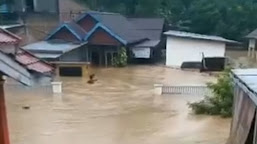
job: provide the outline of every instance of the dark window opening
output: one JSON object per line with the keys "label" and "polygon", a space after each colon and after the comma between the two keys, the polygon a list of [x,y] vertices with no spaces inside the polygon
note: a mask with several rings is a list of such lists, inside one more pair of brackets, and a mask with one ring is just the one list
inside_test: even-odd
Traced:
{"label": "dark window opening", "polygon": [[99,65],[100,63],[100,56],[98,52],[92,52],[92,64],[95,65]]}
{"label": "dark window opening", "polygon": [[61,67],[59,68],[60,76],[64,76],[77,77],[81,77],[82,75],[82,68],[80,67]]}
{"label": "dark window opening", "polygon": [[34,0],[26,0],[26,10],[32,12],[34,11]]}

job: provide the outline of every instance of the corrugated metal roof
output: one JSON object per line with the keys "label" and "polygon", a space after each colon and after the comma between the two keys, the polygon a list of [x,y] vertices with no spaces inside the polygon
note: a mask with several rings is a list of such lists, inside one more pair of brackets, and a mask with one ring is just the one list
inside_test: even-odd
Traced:
{"label": "corrugated metal roof", "polygon": [[147,39],[147,35],[136,30],[136,28],[134,24],[128,21],[128,19],[122,15],[118,13],[97,12],[92,12],[92,11],[83,15],[78,21],[82,19],[86,16],[89,15],[96,19],[96,21],[97,21],[103,25],[101,26],[103,26],[109,29],[113,34],[118,36],[124,40],[127,42],[125,43],[134,43],[142,40]]}
{"label": "corrugated metal roof", "polygon": [[136,29],[154,30],[162,30],[164,26],[164,18],[128,18],[129,21],[133,23],[136,27]]}
{"label": "corrugated metal roof", "polygon": [[12,24],[10,25],[0,25],[0,28],[5,29],[10,29],[24,26],[24,24]]}
{"label": "corrugated metal roof", "polygon": [[65,23],[61,24],[58,28],[54,29],[47,37],[46,40],[51,40],[49,39],[57,33],[64,28],[65,28],[73,34],[79,41],[83,42],[85,37],[87,34],[87,32],[81,27],[76,23],[75,23],[72,21],[68,23]]}
{"label": "corrugated metal roof", "polygon": [[232,71],[233,74],[235,79],[237,79],[236,83],[247,93],[248,93],[248,95],[255,103],[257,105],[257,74],[257,69],[237,69]]}
{"label": "corrugated metal roof", "polygon": [[148,47],[153,47],[157,46],[160,42],[160,40],[148,40],[146,41],[133,46],[133,48],[137,48]]}
{"label": "corrugated metal roof", "polygon": [[72,20],[71,22],[67,23],[67,26],[72,30],[83,40],[85,37],[87,33],[85,30],[76,23],[75,24]]}
{"label": "corrugated metal roof", "polygon": [[40,58],[44,58],[43,59],[47,58],[51,59],[55,59],[63,55],[64,54],[55,54],[41,53],[33,53],[34,55]]}
{"label": "corrugated metal roof", "polygon": [[52,52],[54,53],[59,52],[60,54],[68,52],[72,50],[80,47],[86,44],[87,44],[87,42],[80,44],[76,44],[68,42],[61,42],[41,41],[39,42],[34,43],[21,47],[24,49],[30,51],[34,53],[40,52],[44,51],[42,52],[47,52],[51,53]]}
{"label": "corrugated metal roof", "polygon": [[128,18],[129,21],[134,24],[135,29],[139,32],[142,33],[144,33],[147,37],[148,38],[152,40],[160,40],[163,31],[164,25],[164,19],[162,18]]}
{"label": "corrugated metal roof", "polygon": [[246,38],[250,38],[257,39],[257,29],[256,29],[250,33],[246,36]]}
{"label": "corrugated metal roof", "polygon": [[180,37],[185,38],[197,39],[204,40],[216,41],[220,42],[231,43],[238,43],[237,41],[229,40],[222,37],[217,36],[205,35],[194,33],[187,32],[181,31],[175,31],[171,30],[164,33],[164,34],[168,36]]}

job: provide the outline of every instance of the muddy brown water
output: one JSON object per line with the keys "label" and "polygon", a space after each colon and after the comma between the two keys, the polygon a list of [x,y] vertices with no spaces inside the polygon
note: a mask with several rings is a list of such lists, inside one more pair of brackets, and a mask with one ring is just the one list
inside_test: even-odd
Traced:
{"label": "muddy brown water", "polygon": [[[199,100],[203,96],[177,95],[173,95],[153,96],[153,84],[157,83],[174,84],[203,84],[209,81],[214,81],[214,78],[195,72],[182,71],[162,67],[138,66],[131,67],[120,69],[111,68],[93,70],[99,80],[93,85],[87,85],[87,78],[62,78],[64,91],[62,95],[55,95],[51,94],[50,88],[35,88],[31,89],[16,85],[7,85],[6,90],[8,117],[11,139],[11,144],[114,144],[212,144],[220,144],[225,143],[229,133],[230,119],[225,119],[218,117],[193,115],[188,108],[187,102]],[[26,105],[30,106],[29,111],[21,108]]]}

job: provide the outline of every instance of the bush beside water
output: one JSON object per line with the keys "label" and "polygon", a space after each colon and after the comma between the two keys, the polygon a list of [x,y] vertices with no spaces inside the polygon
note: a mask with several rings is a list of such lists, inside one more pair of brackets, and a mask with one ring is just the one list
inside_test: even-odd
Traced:
{"label": "bush beside water", "polygon": [[213,96],[207,96],[202,100],[200,102],[190,103],[189,106],[193,110],[195,114],[201,114],[216,115],[220,115],[223,117],[231,117],[232,115],[233,97],[233,93],[232,80],[230,76],[229,77],[230,70],[226,70],[219,76],[217,82],[215,83],[208,83],[207,87],[213,91]]}
{"label": "bush beside water", "polygon": [[123,67],[127,66],[127,62],[128,56],[127,55],[126,48],[124,47],[122,47],[120,51],[117,56],[118,57],[114,57],[112,60],[112,65],[116,67]]}

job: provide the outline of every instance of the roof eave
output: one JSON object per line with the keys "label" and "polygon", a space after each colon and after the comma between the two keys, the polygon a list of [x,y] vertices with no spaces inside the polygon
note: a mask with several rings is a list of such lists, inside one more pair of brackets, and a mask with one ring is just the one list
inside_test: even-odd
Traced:
{"label": "roof eave", "polygon": [[128,43],[127,41],[122,38],[118,35],[114,33],[105,26],[103,24],[99,23],[97,23],[92,30],[90,30],[84,39],[84,41],[88,41],[88,40],[95,32],[98,28],[102,28],[104,30],[109,34],[120,42],[124,45],[127,45]]}

